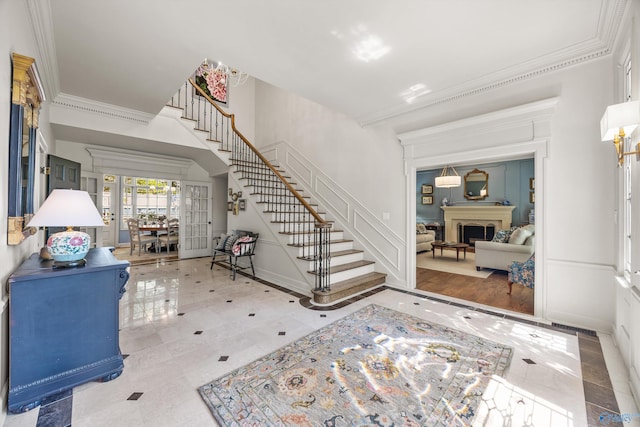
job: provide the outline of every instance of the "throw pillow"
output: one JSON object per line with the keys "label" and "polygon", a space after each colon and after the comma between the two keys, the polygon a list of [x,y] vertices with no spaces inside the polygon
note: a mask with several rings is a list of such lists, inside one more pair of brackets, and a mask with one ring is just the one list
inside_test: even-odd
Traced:
{"label": "throw pillow", "polygon": [[238,235],[232,234],[226,239],[224,249],[226,251],[231,251],[233,247],[234,244],[239,237]]}
{"label": "throw pillow", "polygon": [[524,244],[525,240],[532,235],[531,231],[525,227],[521,227],[514,231],[509,238],[508,243],[513,244],[521,245]]}
{"label": "throw pillow", "polygon": [[252,236],[244,236],[237,239],[232,248],[232,253],[235,255],[243,255],[247,253],[250,249],[251,245],[245,244],[240,244],[243,242],[248,242],[252,240]]}
{"label": "throw pillow", "polygon": [[509,239],[511,232],[511,230],[500,230],[495,233],[493,239],[490,241],[494,242],[503,243],[507,243]]}
{"label": "throw pillow", "polygon": [[416,228],[417,226],[417,234],[426,234],[427,232],[426,226],[425,225],[421,223],[417,223]]}
{"label": "throw pillow", "polygon": [[218,240],[216,248],[216,250],[224,250],[226,240],[229,236],[228,234],[224,234],[223,232]]}

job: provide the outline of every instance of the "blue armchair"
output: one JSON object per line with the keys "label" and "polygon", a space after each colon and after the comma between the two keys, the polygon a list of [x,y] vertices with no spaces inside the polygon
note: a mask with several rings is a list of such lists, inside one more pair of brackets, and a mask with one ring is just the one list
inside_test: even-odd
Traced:
{"label": "blue armchair", "polygon": [[510,295],[512,291],[512,287],[513,283],[522,285],[532,289],[534,288],[535,270],[535,254],[532,254],[530,258],[523,262],[519,262],[515,261],[510,264],[508,268],[508,294]]}

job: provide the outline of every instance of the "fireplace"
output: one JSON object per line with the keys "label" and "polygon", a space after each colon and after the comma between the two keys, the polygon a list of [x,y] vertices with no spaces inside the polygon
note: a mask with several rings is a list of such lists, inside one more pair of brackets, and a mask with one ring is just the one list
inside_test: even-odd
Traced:
{"label": "fireplace", "polygon": [[[493,233],[501,229],[507,229],[511,227],[512,221],[512,212],[516,206],[488,205],[464,205],[462,206],[443,206],[445,225],[445,240],[456,242],[463,242],[463,235],[461,226],[478,226],[483,228],[482,240],[490,240],[487,227],[493,227]],[[474,241],[481,238],[477,236],[473,236]]]}
{"label": "fireplace", "polygon": [[474,246],[476,241],[484,241],[491,240],[495,233],[495,225],[491,224],[486,225],[472,224],[458,224],[458,231],[459,241]]}

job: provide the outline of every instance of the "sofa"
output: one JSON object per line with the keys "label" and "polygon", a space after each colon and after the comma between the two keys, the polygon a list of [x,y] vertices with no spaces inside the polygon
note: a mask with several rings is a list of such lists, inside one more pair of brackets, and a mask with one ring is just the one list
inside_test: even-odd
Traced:
{"label": "sofa", "polygon": [[476,269],[489,268],[500,270],[508,271],[510,266],[514,261],[521,262],[527,261],[535,251],[535,226],[532,224],[520,227],[513,227],[508,230],[499,230],[495,235],[492,241],[475,241],[475,261]]}
{"label": "sofa", "polygon": [[435,230],[427,230],[425,224],[417,223],[416,234],[416,253],[432,250],[432,246],[431,242],[435,241]]}

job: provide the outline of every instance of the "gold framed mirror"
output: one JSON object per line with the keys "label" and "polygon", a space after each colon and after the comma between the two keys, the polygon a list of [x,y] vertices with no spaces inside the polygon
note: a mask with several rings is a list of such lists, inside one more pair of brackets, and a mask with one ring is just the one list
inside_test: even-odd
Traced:
{"label": "gold framed mirror", "polygon": [[469,200],[483,200],[489,195],[488,188],[488,173],[482,170],[474,169],[466,174],[464,177],[464,197]]}
{"label": "gold framed mirror", "polygon": [[19,244],[26,238],[35,233],[36,229],[26,225],[34,213],[34,192],[36,139],[40,105],[45,99],[43,90],[33,58],[13,53],[12,60],[11,115],[10,120],[8,177],[8,231],[7,242],[10,246]]}

